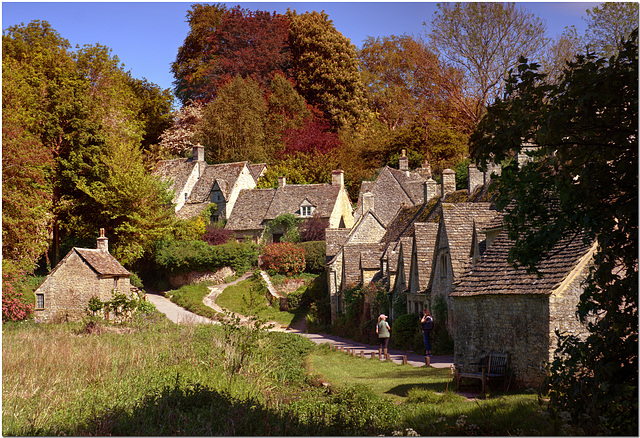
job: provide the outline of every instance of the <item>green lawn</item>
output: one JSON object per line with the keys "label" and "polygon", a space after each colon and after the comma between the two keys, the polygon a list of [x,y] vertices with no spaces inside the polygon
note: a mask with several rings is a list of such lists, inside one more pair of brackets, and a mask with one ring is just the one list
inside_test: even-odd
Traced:
{"label": "green lawn", "polygon": [[256,291],[252,291],[252,286],[255,284],[253,279],[248,279],[227,287],[216,299],[216,304],[235,313],[247,316],[252,315],[256,316],[261,319],[269,321],[274,321],[282,325],[286,326],[290,326],[297,314],[294,313],[281,311],[274,307],[270,306],[264,294]]}

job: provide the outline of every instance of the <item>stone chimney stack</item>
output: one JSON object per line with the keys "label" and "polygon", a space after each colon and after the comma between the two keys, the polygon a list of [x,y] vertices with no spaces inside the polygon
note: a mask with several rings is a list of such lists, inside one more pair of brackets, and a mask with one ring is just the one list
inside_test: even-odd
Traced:
{"label": "stone chimney stack", "polygon": [[430,177],[429,176],[428,180],[423,183],[424,193],[424,203],[425,203],[429,202],[432,198],[438,196],[437,189],[438,189],[437,184],[437,182]]}
{"label": "stone chimney stack", "polygon": [[442,173],[441,180],[441,197],[444,199],[446,195],[455,191],[456,190],[455,179],[455,171],[448,169],[444,169]]}
{"label": "stone chimney stack", "polygon": [[344,171],[342,170],[333,170],[332,173],[332,185],[344,186]]}
{"label": "stone chimney stack", "polygon": [[204,147],[199,144],[201,143],[199,143],[193,147],[193,160],[197,161],[199,162],[204,161]]}
{"label": "stone chimney stack", "polygon": [[475,164],[471,163],[468,167],[468,190],[470,195],[478,186],[481,186],[485,184],[485,175],[482,171],[477,168]]}
{"label": "stone chimney stack", "polygon": [[279,177],[278,178],[278,188],[282,188],[286,186],[286,178],[285,176],[281,176]]}
{"label": "stone chimney stack", "polygon": [[97,240],[97,249],[104,252],[108,252],[108,240],[105,236],[105,232],[104,228],[100,228],[100,236]]}
{"label": "stone chimney stack", "polygon": [[402,149],[401,153],[401,157],[399,159],[399,170],[408,172],[409,170],[409,160],[407,156],[406,155],[406,149]]}
{"label": "stone chimney stack", "polygon": [[367,213],[369,211],[374,211],[374,196],[371,192],[367,192],[363,194],[363,215]]}

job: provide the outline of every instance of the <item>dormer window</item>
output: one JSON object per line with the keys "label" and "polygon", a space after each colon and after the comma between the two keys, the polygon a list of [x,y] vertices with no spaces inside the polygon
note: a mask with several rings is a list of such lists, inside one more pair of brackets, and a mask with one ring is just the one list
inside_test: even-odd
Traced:
{"label": "dormer window", "polygon": [[312,214],[312,206],[301,206],[301,216],[304,217],[310,217]]}
{"label": "dormer window", "polygon": [[313,215],[314,207],[308,199],[306,199],[301,203],[300,208],[300,216],[303,217],[310,217]]}

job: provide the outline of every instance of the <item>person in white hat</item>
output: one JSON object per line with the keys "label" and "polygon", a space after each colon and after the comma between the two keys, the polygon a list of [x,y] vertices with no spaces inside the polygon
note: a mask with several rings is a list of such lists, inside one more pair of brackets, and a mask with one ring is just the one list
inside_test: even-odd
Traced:
{"label": "person in white hat", "polygon": [[[390,327],[387,321],[386,322],[387,317],[385,314],[381,314],[378,319],[378,323],[376,327],[376,332],[378,335],[380,343],[379,350],[379,355],[381,359],[387,357],[387,352],[390,335]],[[384,351],[384,356],[382,355]]]}

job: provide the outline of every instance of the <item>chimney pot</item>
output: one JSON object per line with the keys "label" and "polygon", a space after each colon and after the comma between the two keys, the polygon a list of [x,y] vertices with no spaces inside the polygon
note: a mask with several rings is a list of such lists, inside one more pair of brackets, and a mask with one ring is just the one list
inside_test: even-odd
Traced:
{"label": "chimney pot", "polygon": [[193,147],[193,159],[197,161],[204,161],[204,147],[199,143]]}
{"label": "chimney pot", "polygon": [[281,176],[279,177],[278,178],[278,187],[281,188],[286,186],[286,178],[285,176]]}
{"label": "chimney pot", "polygon": [[101,251],[108,252],[108,240],[105,236],[105,232],[104,228],[100,228],[100,236],[97,240],[97,249]]}
{"label": "chimney pot", "polygon": [[409,164],[408,166],[409,161],[408,157],[406,155],[406,149],[402,149],[401,153],[401,157],[399,159],[399,170],[404,171],[408,171],[409,169]]}

